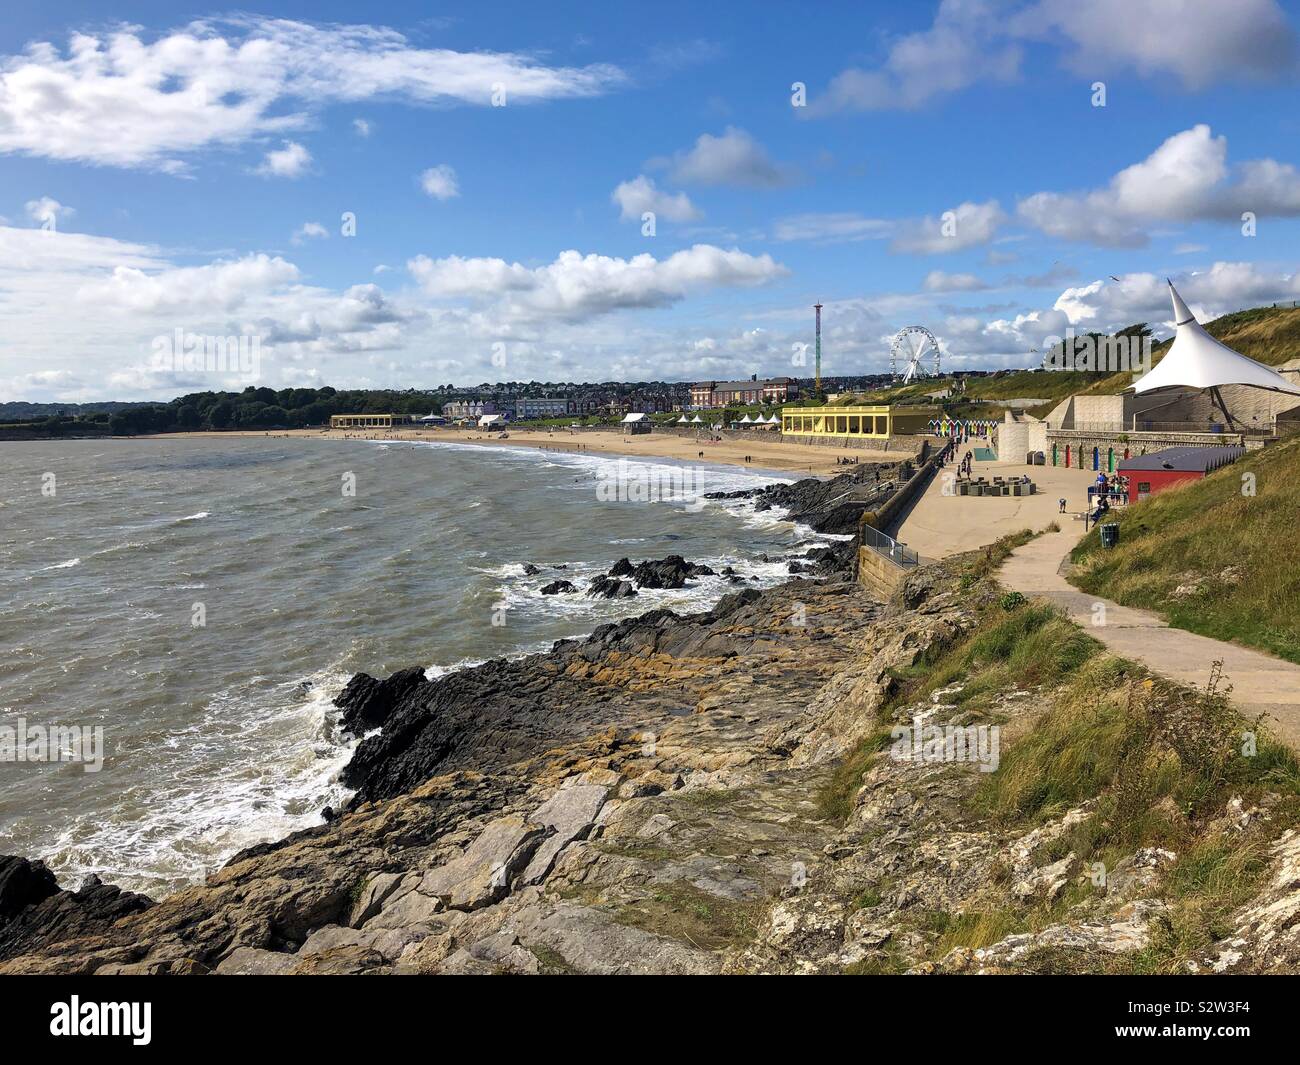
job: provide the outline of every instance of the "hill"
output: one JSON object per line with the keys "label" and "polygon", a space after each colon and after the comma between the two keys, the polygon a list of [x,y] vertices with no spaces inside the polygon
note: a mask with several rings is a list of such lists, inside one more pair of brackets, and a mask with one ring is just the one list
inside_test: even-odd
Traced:
{"label": "hill", "polygon": [[1232,640],[1300,663],[1300,553],[1295,548],[1296,515],[1300,512],[1300,438],[1293,438],[1255,453],[1196,482],[1169,489],[1118,515],[1120,546],[1104,551],[1094,529],[1072,553],[1078,568],[1071,579],[1081,590],[1160,613],[1172,625],[1218,639]]}

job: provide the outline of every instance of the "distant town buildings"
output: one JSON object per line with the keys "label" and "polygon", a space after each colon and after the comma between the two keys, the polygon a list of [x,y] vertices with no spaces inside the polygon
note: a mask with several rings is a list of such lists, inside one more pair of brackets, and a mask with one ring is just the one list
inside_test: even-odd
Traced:
{"label": "distant town buildings", "polygon": [[760,381],[755,374],[749,380],[724,382],[712,381],[698,382],[690,386],[690,409],[712,409],[735,405],[781,404],[799,397],[799,385],[797,379],[786,377],[773,378]]}
{"label": "distant town buildings", "polygon": [[499,413],[496,403],[492,400],[474,399],[448,401],[442,405],[442,413],[445,418],[454,419],[472,419],[476,420],[486,414]]}

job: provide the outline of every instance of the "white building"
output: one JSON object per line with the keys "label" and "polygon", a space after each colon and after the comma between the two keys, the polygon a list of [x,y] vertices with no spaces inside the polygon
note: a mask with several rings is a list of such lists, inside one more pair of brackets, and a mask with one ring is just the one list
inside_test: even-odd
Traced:
{"label": "white building", "polygon": [[550,418],[563,417],[568,414],[570,401],[563,397],[519,397],[515,403],[516,419]]}

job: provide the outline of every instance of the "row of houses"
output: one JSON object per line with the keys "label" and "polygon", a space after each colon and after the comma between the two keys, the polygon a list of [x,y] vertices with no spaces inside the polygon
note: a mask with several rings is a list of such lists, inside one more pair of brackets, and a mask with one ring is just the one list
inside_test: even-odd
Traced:
{"label": "row of houses", "polygon": [[467,398],[447,401],[442,406],[443,416],[451,420],[476,420],[486,415],[500,414],[507,420],[522,420],[600,415],[620,417],[630,412],[661,413],[682,409],[689,395],[684,386],[678,391],[639,390],[620,395],[603,392],[587,392],[558,396],[502,396]]}
{"label": "row of houses", "polygon": [[732,406],[778,405],[798,398],[800,393],[798,379],[787,377],[760,379],[755,375],[743,381],[708,381],[657,388],[636,388],[624,393],[595,389],[563,395],[541,396],[490,395],[450,400],[442,404],[442,415],[450,420],[477,420],[486,415],[502,415],[505,421],[599,415],[621,417],[629,413],[649,414],[717,409]]}

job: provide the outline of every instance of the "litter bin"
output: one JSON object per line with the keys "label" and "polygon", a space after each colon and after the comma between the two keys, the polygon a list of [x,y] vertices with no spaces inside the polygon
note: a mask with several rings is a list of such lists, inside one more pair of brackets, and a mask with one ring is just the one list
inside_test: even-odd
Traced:
{"label": "litter bin", "polygon": [[1119,541],[1119,524],[1113,522],[1103,524],[1099,526],[1099,533],[1102,546],[1106,548],[1112,548],[1116,547]]}

